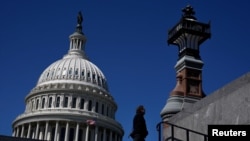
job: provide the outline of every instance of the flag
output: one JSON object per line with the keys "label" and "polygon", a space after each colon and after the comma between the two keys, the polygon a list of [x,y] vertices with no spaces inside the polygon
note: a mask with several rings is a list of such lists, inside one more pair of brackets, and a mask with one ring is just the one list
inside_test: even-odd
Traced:
{"label": "flag", "polygon": [[86,121],[88,125],[95,125],[95,123],[96,121],[91,119]]}

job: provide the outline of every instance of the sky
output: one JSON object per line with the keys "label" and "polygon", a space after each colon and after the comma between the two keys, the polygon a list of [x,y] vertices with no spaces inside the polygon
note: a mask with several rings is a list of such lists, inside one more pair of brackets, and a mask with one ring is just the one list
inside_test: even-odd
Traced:
{"label": "sky", "polygon": [[194,8],[198,21],[206,23],[211,22],[211,30],[212,36],[200,46],[200,52],[201,58],[204,63],[202,76],[203,80],[203,89],[207,96],[246,73],[250,70],[249,56],[250,50],[249,42],[250,40],[250,15],[249,0],[236,0],[225,1],[211,0],[207,1],[199,0],[82,0],[67,1],[59,0],[2,0],[0,6],[0,53],[1,67],[0,71],[1,75],[0,94],[0,135],[12,135],[12,122],[19,115],[23,113],[25,109],[25,105],[24,101],[25,97],[36,84],[40,75],[49,65],[63,57],[67,52],[69,48],[69,35],[74,32],[76,24],[76,18],[79,11],[83,13],[83,31],[87,38],[86,49],[86,53],[92,62],[98,66],[102,71],[107,79],[110,92],[118,106],[116,114],[116,119],[123,127],[125,133],[122,141],[129,141],[128,136],[132,128],[132,120],[135,113],[135,108],[139,105],[144,105],[146,109],[145,117],[149,134],[146,140],[158,140],[158,133],[156,130],[156,124],[161,121],[160,113],[176,83],[176,72],[174,67],[178,58],[178,47],[167,44],[167,31],[173,27],[180,19],[182,14],[181,10],[189,4]]}

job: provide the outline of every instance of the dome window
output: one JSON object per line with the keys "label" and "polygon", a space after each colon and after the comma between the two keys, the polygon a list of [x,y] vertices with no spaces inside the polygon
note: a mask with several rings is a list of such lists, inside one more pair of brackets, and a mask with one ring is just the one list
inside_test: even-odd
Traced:
{"label": "dome window", "polygon": [[67,72],[65,67],[62,74],[62,75],[66,75],[66,71]]}
{"label": "dome window", "polygon": [[106,113],[107,111],[106,115],[109,116],[109,107],[107,105],[107,110]]}
{"label": "dome window", "polygon": [[89,100],[88,107],[88,111],[91,111],[92,109],[92,102],[93,101]]}
{"label": "dome window", "polygon": [[48,107],[51,108],[52,106],[52,97],[49,98],[49,103]]}
{"label": "dome window", "polygon": [[60,105],[60,96],[58,96],[56,100],[56,107],[59,107]]}
{"label": "dome window", "polygon": [[87,75],[88,79],[90,76],[90,72],[88,70]]}
{"label": "dome window", "polygon": [[104,115],[104,104],[102,104],[102,109],[101,114]]}
{"label": "dome window", "polygon": [[69,73],[70,74],[72,74],[72,68],[70,68]]}
{"label": "dome window", "polygon": [[39,103],[39,99],[37,99],[36,102],[36,109],[38,109]]}
{"label": "dome window", "polygon": [[76,97],[74,97],[72,101],[72,108],[76,108]]}
{"label": "dome window", "polygon": [[45,98],[42,98],[42,108],[46,107],[45,106]]}
{"label": "dome window", "polygon": [[87,81],[90,81],[91,80],[90,76],[90,72],[88,70],[87,75]]}
{"label": "dome window", "polygon": [[81,98],[80,103],[80,109],[84,109],[84,100],[85,99]]}
{"label": "dome window", "polygon": [[34,109],[33,110],[34,106],[34,100],[32,100],[31,107],[32,112]]}
{"label": "dome window", "polygon": [[95,112],[98,113],[99,109],[99,103],[97,102],[96,101]]}
{"label": "dome window", "polygon": [[66,107],[64,108],[68,107],[68,97],[66,97],[65,96],[64,101],[63,107]]}
{"label": "dome window", "polygon": [[84,71],[83,69],[81,75],[84,76]]}
{"label": "dome window", "polygon": [[96,75],[94,74],[93,73],[92,78],[94,83],[96,83]]}
{"label": "dome window", "polygon": [[97,81],[98,85],[100,85],[100,76],[98,74]]}
{"label": "dome window", "polygon": [[78,75],[78,67],[75,71],[75,75]]}

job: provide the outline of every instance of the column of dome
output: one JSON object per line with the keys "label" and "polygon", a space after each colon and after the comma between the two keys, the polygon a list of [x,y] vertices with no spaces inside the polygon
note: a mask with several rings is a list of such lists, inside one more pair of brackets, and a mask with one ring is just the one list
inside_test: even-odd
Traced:
{"label": "column of dome", "polygon": [[89,140],[89,139],[98,141],[99,140],[104,140],[104,137],[108,141],[120,141],[122,137],[119,132],[115,129],[106,128],[102,126],[89,125],[86,123],[67,121],[36,121],[38,122],[34,122],[20,125],[14,129],[13,136],[18,137],[34,139],[45,140],[68,140],[72,141],[85,140]]}

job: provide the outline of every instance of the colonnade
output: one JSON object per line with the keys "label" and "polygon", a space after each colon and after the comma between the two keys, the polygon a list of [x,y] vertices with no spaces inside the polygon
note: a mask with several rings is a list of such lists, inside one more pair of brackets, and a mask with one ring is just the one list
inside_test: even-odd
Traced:
{"label": "colonnade", "polygon": [[11,136],[18,137],[36,139],[51,141],[121,141],[121,139],[122,135],[115,131],[107,128],[96,125],[89,125],[84,122],[59,121],[39,121],[37,122],[33,122],[20,125],[16,127],[14,127],[13,135]]}
{"label": "colonnade", "polygon": [[116,107],[115,109],[115,104],[109,104],[105,101],[96,100],[95,98],[89,98],[91,97],[86,98],[82,96],[73,96],[73,94],[69,94],[61,93],[62,94],[55,93],[51,93],[53,94],[48,94],[40,95],[27,99],[25,112],[34,112],[40,110],[52,109],[65,108],[69,109],[83,110],[95,112],[110,117],[114,119]]}

